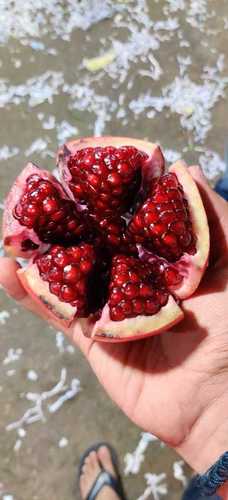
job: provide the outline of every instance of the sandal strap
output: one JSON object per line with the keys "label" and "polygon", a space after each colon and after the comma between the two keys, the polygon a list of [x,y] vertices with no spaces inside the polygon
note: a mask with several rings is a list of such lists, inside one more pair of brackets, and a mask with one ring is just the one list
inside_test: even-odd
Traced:
{"label": "sandal strap", "polygon": [[86,500],[95,500],[97,497],[99,493],[104,486],[109,486],[120,496],[120,500],[122,498],[121,495],[118,480],[111,475],[111,474],[106,471],[102,470],[97,477],[86,498]]}

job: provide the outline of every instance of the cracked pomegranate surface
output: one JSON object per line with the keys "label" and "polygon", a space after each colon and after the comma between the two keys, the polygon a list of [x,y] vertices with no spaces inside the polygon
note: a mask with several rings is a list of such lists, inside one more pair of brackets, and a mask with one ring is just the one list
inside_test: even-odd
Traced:
{"label": "cracked pomegranate surface", "polygon": [[30,295],[43,307],[50,318],[57,318],[68,327],[73,321],[84,334],[97,340],[110,341],[121,341],[132,340],[159,333],[168,329],[184,317],[179,301],[188,297],[196,290],[207,265],[209,250],[209,233],[207,219],[198,189],[184,162],[177,162],[165,173],[163,155],[158,145],[135,139],[114,137],[86,138],[67,143],[59,150],[57,159],[61,178],[60,182],[48,172],[30,163],[17,178],[6,200],[3,222],[3,237],[6,250],[13,255],[30,259],[28,266],[18,271],[19,278]]}

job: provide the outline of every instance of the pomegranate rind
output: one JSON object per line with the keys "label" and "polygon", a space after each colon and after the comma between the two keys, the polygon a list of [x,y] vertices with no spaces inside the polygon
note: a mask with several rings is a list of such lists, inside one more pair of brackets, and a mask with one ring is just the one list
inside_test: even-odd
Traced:
{"label": "pomegranate rind", "polygon": [[30,296],[38,305],[50,318],[55,320],[57,319],[61,322],[63,326],[69,327],[72,323],[75,317],[77,310],[77,308],[68,303],[60,301],[57,296],[56,296],[49,291],[48,283],[41,279],[38,269],[36,264],[31,263],[28,267],[18,270],[17,273],[18,277],[24,288]]}
{"label": "pomegranate rind", "polygon": [[136,340],[159,334],[162,332],[166,331],[179,322],[184,318],[184,313],[171,295],[166,305],[162,307],[157,314],[150,316],[138,316],[120,321],[111,321],[109,306],[106,304],[102,312],[101,318],[95,324],[91,332],[91,338],[98,341],[109,342],[124,342]]}
{"label": "pomegranate rind", "polygon": [[[66,194],[56,179],[47,170],[42,170],[30,161],[15,181],[5,201],[4,206],[5,206],[3,216],[3,242],[6,253],[13,257],[19,257],[30,258],[38,252],[36,251],[42,252],[46,251],[49,245],[41,242],[33,229],[30,229],[21,225],[17,219],[13,216],[13,211],[20,199],[25,189],[26,181],[31,175],[38,174],[43,179],[48,180],[55,185],[63,197],[66,198]],[[28,239],[38,246],[36,250],[22,250],[21,245],[23,241]]]}
{"label": "pomegranate rind", "polygon": [[79,150],[90,147],[103,147],[112,146],[117,148],[123,146],[133,146],[140,151],[145,152],[148,156],[142,167],[142,173],[145,183],[148,183],[153,178],[161,176],[164,172],[165,166],[165,161],[161,150],[158,144],[151,143],[143,140],[125,137],[118,137],[107,136],[103,137],[92,137],[82,138],[70,141],[62,146],[57,153],[57,164],[59,168],[61,177],[64,187],[70,198],[74,200],[74,196],[69,187],[69,183],[71,180],[71,175],[67,166],[67,162],[69,155],[73,155]]}
{"label": "pomegranate rind", "polygon": [[207,217],[199,190],[184,161],[179,160],[169,168],[169,172],[174,172],[183,188],[189,207],[191,220],[194,234],[196,235],[196,253],[192,255],[185,253],[177,263],[177,267],[183,276],[183,280],[180,286],[173,291],[178,298],[182,300],[187,298],[193,294],[198,287],[208,264],[210,245],[210,237]]}

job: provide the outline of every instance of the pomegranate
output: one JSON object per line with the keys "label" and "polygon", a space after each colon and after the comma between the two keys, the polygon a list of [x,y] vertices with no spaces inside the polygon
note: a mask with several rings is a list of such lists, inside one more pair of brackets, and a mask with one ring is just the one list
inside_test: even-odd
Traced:
{"label": "pomegranate", "polygon": [[61,177],[61,183],[49,173],[30,163],[19,176],[7,197],[3,220],[3,237],[6,250],[15,256],[21,256],[30,259],[28,266],[19,270],[18,275],[25,289],[45,310],[51,318],[57,318],[67,327],[74,321],[84,334],[100,341],[124,341],[137,339],[165,331],[184,317],[179,300],[189,297],[197,288],[207,265],[209,250],[209,233],[206,215],[198,189],[184,162],[178,161],[164,174],[164,158],[159,146],[141,140],[115,137],[86,138],[70,142],[60,148],[57,159]]}

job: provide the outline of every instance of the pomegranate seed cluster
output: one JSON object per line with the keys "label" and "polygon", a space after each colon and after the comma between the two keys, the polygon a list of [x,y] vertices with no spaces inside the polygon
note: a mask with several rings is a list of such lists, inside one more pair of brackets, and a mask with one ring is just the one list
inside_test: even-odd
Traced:
{"label": "pomegranate seed cluster", "polygon": [[188,207],[188,203],[184,196],[183,190],[175,174],[170,173],[161,177],[154,185],[150,195],[133,218],[129,226],[129,230],[136,242],[141,244],[169,261],[177,261],[186,251],[190,254],[194,254],[196,250],[193,230]]}
{"label": "pomegranate seed cluster", "polygon": [[41,276],[49,285],[50,292],[57,296],[60,300],[71,304],[72,306],[77,308],[76,317],[82,317],[88,315],[88,305],[87,301],[88,293],[88,279],[92,272],[96,261],[95,251],[91,245],[83,243],[79,245],[66,248],[56,245],[51,248],[48,252],[35,260]]}
{"label": "pomegranate seed cluster", "polygon": [[71,242],[85,235],[88,230],[81,215],[77,211],[76,206],[74,202],[63,198],[55,185],[50,181],[42,178],[40,175],[34,174],[27,179],[24,193],[15,208],[14,213],[14,217],[24,226],[35,231],[41,241],[49,243],[66,242]]}
{"label": "pomegranate seed cluster", "polygon": [[132,201],[132,197],[136,194],[140,186],[141,178],[141,160],[147,156],[139,151],[135,147],[127,146],[117,148],[111,147],[98,147],[81,149],[69,158],[67,165],[71,175],[72,179],[69,185],[75,199],[87,204],[91,211],[98,216],[111,215],[116,212],[122,213],[128,209]]}
{"label": "pomegranate seed cluster", "polygon": [[[21,196],[14,209],[14,216],[20,224],[28,229],[22,232],[24,238],[22,245],[23,251],[39,248],[32,240],[33,233],[28,231],[33,230],[41,241],[50,244],[49,250],[43,255],[39,254],[34,259],[42,279],[48,283],[50,292],[58,297],[60,301],[68,303],[75,307],[77,317],[100,315],[105,304],[109,305],[111,320],[120,321],[140,315],[154,315],[167,303],[170,292],[180,285],[183,277],[179,271],[178,261],[184,253],[194,254],[196,250],[196,239],[194,235],[187,199],[175,173],[169,173],[154,181],[149,175],[145,186],[145,169],[149,168],[148,155],[131,146],[105,147],[85,148],[66,156],[66,172],[65,187],[75,202],[67,196],[59,182],[37,168],[32,176],[30,170]],[[146,263],[146,253],[150,257]]]}
{"label": "pomegranate seed cluster", "polygon": [[140,261],[138,258],[122,255],[114,256],[112,263],[111,276],[109,288],[109,298],[110,316],[112,320],[119,321],[139,315],[152,315],[157,313],[168,301],[168,291],[162,287],[157,288],[152,278],[151,269],[149,265]]}

